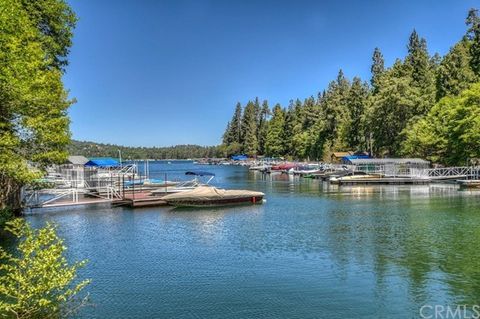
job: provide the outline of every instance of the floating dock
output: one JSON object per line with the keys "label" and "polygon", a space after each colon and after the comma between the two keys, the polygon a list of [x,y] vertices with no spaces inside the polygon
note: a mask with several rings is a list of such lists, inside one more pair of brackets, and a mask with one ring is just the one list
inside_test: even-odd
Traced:
{"label": "floating dock", "polygon": [[461,189],[480,189],[480,180],[458,180],[457,182],[460,186]]}
{"label": "floating dock", "polygon": [[423,185],[431,183],[431,179],[411,178],[395,178],[376,178],[354,179],[344,180],[338,179],[334,181],[329,181],[333,184],[344,185],[370,185],[374,184],[379,185]]}
{"label": "floating dock", "polygon": [[132,207],[141,207],[162,206],[166,206],[167,202],[161,199],[164,196],[153,196],[148,190],[143,192],[131,192],[127,194],[124,194],[125,203],[124,205]]}

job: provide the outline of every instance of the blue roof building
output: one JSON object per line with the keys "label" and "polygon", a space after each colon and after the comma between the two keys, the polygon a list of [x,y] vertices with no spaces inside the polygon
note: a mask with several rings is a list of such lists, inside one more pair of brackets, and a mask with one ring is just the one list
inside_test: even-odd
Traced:
{"label": "blue roof building", "polygon": [[244,161],[248,159],[248,156],[244,155],[233,155],[231,158],[232,160],[237,161]]}
{"label": "blue roof building", "polygon": [[84,164],[86,165],[84,166],[95,167],[105,168],[112,167],[116,167],[120,166],[120,165],[119,161],[113,158],[107,157],[103,157],[101,158],[90,158],[88,162]]}

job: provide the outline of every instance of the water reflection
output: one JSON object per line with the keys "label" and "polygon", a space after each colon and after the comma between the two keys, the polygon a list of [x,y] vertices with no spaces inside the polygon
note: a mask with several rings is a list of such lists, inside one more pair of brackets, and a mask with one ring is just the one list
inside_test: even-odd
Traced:
{"label": "water reflection", "polygon": [[[417,316],[419,307],[424,304],[478,303],[480,299],[480,208],[480,192],[459,192],[455,185],[381,186],[339,186],[288,175],[264,175],[238,167],[212,167],[203,168],[217,174],[214,184],[220,187],[253,189],[265,192],[267,201],[264,205],[206,209],[181,210],[168,208],[149,208],[133,210],[119,208],[95,210],[75,209],[32,214],[28,218],[36,227],[48,220],[57,221],[62,236],[66,239],[71,259],[89,258],[90,262],[82,276],[94,278],[91,292],[97,307],[82,314],[86,317],[168,317],[233,318],[256,317],[270,318],[289,317],[303,318],[310,317],[384,318],[411,318]],[[184,178],[183,173],[191,164],[171,165],[150,165],[151,172],[160,176],[164,167],[173,176]]]}

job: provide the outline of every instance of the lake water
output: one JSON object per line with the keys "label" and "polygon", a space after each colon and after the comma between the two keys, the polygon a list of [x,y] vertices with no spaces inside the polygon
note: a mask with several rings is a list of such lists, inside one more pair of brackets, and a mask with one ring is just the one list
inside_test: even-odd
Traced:
{"label": "lake water", "polygon": [[[184,210],[162,207],[138,209],[116,208],[80,208],[35,212],[26,218],[37,228],[49,220],[59,224],[59,234],[67,241],[69,260],[89,259],[89,263],[80,273],[81,278],[92,278],[92,284],[87,288],[94,306],[83,309],[78,317],[86,318],[417,318],[422,305],[474,305],[480,303],[480,192],[460,192],[454,185],[334,187],[315,180],[293,178],[286,175],[267,176],[234,166],[196,166],[190,163],[150,164],[151,177],[162,177],[166,171],[169,179],[184,178],[183,173],[190,169],[213,171],[217,175],[213,184],[220,187],[258,190],[266,193],[267,202],[262,205],[212,209]],[[432,315],[431,308],[425,308],[424,315]]]}

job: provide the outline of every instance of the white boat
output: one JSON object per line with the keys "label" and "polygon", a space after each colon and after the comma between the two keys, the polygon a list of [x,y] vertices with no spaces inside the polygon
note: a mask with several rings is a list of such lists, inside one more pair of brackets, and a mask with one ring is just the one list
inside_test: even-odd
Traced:
{"label": "white boat", "polygon": [[230,190],[220,189],[213,187],[206,187],[202,186],[189,191],[167,195],[161,198],[170,205],[181,207],[201,207],[226,206],[244,204],[259,204],[263,203],[264,193],[260,192],[245,190]]}
{"label": "white boat", "polygon": [[[177,193],[182,192],[189,191],[202,186],[210,187],[209,183],[215,176],[215,174],[207,172],[197,172],[189,171],[184,175],[191,175],[196,176],[191,180],[181,182],[176,185],[172,187],[160,187],[150,193],[155,196],[164,196],[167,194]],[[205,182],[200,179],[204,177],[208,178]]]}
{"label": "white boat", "polygon": [[262,170],[266,170],[271,168],[271,165],[261,164],[263,165],[259,165],[251,166],[250,165],[249,170],[257,170],[261,171]]}

